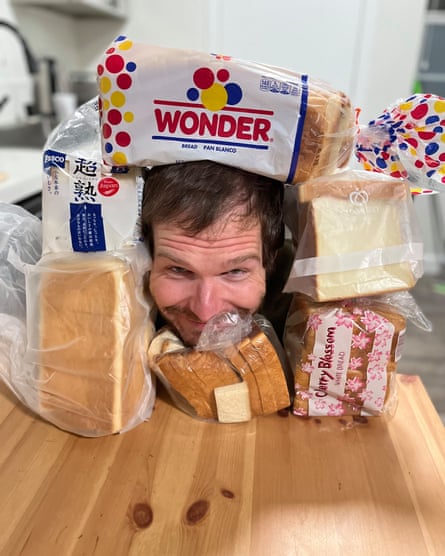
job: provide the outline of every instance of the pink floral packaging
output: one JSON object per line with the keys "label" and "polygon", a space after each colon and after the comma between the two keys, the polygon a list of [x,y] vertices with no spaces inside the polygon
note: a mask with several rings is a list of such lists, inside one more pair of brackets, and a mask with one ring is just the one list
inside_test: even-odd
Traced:
{"label": "pink floral packaging", "polygon": [[391,414],[395,409],[397,398],[395,387],[395,377],[397,366],[402,354],[402,348],[406,330],[407,308],[411,305],[410,312],[414,314],[415,303],[408,292],[402,292],[396,297],[379,298],[375,297],[358,298],[328,303],[318,303],[301,294],[295,294],[291,303],[285,327],[284,344],[294,375],[295,396],[293,404],[294,415],[305,416],[379,415],[385,412]]}

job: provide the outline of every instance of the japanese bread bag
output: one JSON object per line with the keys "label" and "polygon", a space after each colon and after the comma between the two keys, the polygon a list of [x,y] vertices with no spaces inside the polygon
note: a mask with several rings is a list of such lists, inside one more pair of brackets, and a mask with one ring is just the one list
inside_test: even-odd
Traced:
{"label": "japanese bread bag", "polygon": [[19,365],[11,364],[8,381],[17,396],[38,415],[60,428],[78,435],[94,437],[125,432],[151,417],[155,399],[155,380],[147,364],[147,348],[154,334],[153,305],[143,292],[143,280],[151,265],[149,254],[140,240],[138,219],[142,188],[139,169],[115,171],[101,162],[97,99],[80,107],[51,133],[44,147],[43,158],[42,230],[43,246],[41,257],[32,264],[23,265],[26,281],[26,320],[25,351]]}

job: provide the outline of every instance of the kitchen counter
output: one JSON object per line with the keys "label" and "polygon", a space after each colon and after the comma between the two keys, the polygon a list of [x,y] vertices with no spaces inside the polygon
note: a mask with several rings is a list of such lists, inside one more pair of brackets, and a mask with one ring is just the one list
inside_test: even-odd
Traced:
{"label": "kitchen counter", "polygon": [[445,544],[445,430],[418,376],[398,375],[399,405],[394,417],[374,417],[357,422],[349,418],[299,418],[291,415],[260,417],[246,423],[226,425],[204,423],[180,413],[161,392],[151,419],[125,434],[93,439],[76,437],[40,420],[18,403],[4,385],[0,385],[0,551],[1,555],[84,555],[218,556],[367,555],[391,556],[395,554],[442,555]]}
{"label": "kitchen counter", "polygon": [[31,148],[2,147],[0,150],[0,202],[17,203],[42,191],[42,158],[43,154],[41,149]]}

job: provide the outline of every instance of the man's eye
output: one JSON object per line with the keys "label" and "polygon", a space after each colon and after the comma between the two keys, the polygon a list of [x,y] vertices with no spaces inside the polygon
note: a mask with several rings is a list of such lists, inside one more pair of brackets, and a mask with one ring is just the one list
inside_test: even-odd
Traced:
{"label": "man's eye", "polygon": [[170,266],[169,268],[168,266],[168,271],[174,274],[181,275],[187,275],[190,271],[182,267],[176,266]]}
{"label": "man's eye", "polygon": [[243,277],[247,274],[247,270],[239,268],[234,268],[236,269],[232,269],[224,274],[228,275],[227,276],[234,278],[241,278]]}

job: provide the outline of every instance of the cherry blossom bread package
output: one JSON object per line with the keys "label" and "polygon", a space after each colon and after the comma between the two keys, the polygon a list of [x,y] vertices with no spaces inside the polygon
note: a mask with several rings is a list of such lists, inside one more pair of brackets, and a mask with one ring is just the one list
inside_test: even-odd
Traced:
{"label": "cherry blossom bread package", "polygon": [[347,164],[351,155],[356,132],[355,116],[349,97],[322,81],[282,68],[223,56],[138,43],[121,35],[108,48],[97,68],[101,118],[102,152],[104,161],[110,166],[151,166],[197,160],[211,160],[291,183],[297,183],[319,175],[330,174]]}
{"label": "cherry blossom bread package", "polygon": [[411,289],[423,273],[423,245],[408,182],[381,174],[358,170],[345,170],[331,176],[320,177],[295,186],[289,186],[291,195],[295,195],[298,218],[293,214],[285,214],[296,248],[294,262],[284,289],[286,293],[297,292],[305,294],[317,301],[341,300],[350,297],[374,295]]}
{"label": "cherry blossom bread package", "polygon": [[292,379],[284,352],[270,324],[260,315],[241,317],[235,313],[224,313],[215,317],[207,325],[197,346],[187,348],[169,328],[161,329],[151,343],[148,354],[149,364],[165,387],[176,406],[187,414],[200,419],[223,423],[247,421],[259,415],[267,415],[289,407],[291,402]]}
{"label": "cherry blossom bread package", "polygon": [[398,362],[401,358],[403,342],[406,329],[406,319],[403,313],[385,299],[373,298],[360,298],[328,303],[318,303],[303,295],[295,294],[291,304],[285,330],[284,343],[294,374],[295,394],[292,411],[299,416],[364,415],[378,415],[384,412],[394,412],[397,399],[394,380]]}

